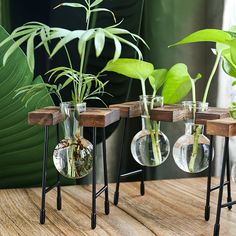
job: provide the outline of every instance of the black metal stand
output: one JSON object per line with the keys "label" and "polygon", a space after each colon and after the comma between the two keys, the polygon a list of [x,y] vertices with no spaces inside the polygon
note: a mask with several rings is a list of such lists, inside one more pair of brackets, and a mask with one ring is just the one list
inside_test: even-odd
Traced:
{"label": "black metal stand", "polygon": [[[106,153],[106,141],[105,128],[103,128],[103,134],[102,132],[103,138],[102,143],[103,153],[104,179],[104,185],[97,193],[96,190],[96,127],[93,127],[93,159],[92,182],[92,204],[91,223],[91,227],[93,230],[96,226],[96,198],[102,194],[104,191],[105,193],[104,210],[106,215],[108,215],[110,211],[109,207],[108,184],[107,166]],[[46,193],[53,189],[55,187],[57,187],[57,210],[61,210],[62,203],[61,198],[61,190],[60,175],[57,171],[57,179],[56,183],[48,187],[46,187],[47,166],[48,158],[48,133],[49,127],[45,125],[44,144],[43,166],[42,181],[42,194],[40,214],[40,223],[43,224],[45,223],[45,207]],[[58,144],[59,142],[59,125],[56,125],[56,140]]]}
{"label": "black metal stand", "polygon": [[119,161],[119,166],[116,184],[116,189],[114,195],[114,204],[117,205],[118,205],[119,198],[119,194],[120,180],[129,176],[136,175],[140,175],[140,182],[141,180],[140,187],[140,194],[143,195],[145,194],[144,177],[144,167],[142,167],[142,169],[137,170],[123,174],[121,174],[123,160],[125,160],[126,156],[124,151],[128,142],[128,137],[126,134],[127,130],[129,130],[129,118],[125,118],[124,121],[124,128],[122,138],[122,143]]}
{"label": "black metal stand", "polygon": [[[216,186],[212,187],[211,186],[211,173],[212,165],[211,167],[212,151],[213,147],[212,146],[212,142],[213,138],[211,135],[210,140],[211,140],[210,145],[209,166],[208,172],[207,187],[206,205],[205,208],[205,220],[209,221],[210,215],[210,192],[219,189],[218,200],[216,216],[216,219],[214,227],[214,231],[213,236],[219,236],[220,222],[221,208],[228,207],[229,211],[232,207],[232,205],[236,204],[236,201],[232,201],[231,192],[230,172],[229,157],[229,137],[225,137],[225,141],[224,152],[222,163],[222,167],[220,179],[220,184]],[[227,186],[227,203],[222,204],[223,190],[224,186]],[[225,177],[225,167],[226,169],[226,181],[224,181]]]}
{"label": "black metal stand", "polygon": [[[49,127],[47,126],[45,126],[44,139],[44,147],[43,164],[42,183],[42,196],[41,200],[40,219],[40,223],[43,224],[45,223],[45,205],[46,193],[53,189],[55,187],[57,187],[57,209],[60,210],[61,210],[61,190],[60,175],[57,171],[57,182],[52,185],[48,187],[46,187],[47,168],[48,156],[48,135]],[[57,123],[56,128],[56,141],[58,144],[59,140],[59,126]]]}
{"label": "black metal stand", "polygon": [[103,151],[103,155],[104,175],[104,185],[97,193],[96,190],[96,127],[93,127],[93,143],[94,151],[93,155],[94,157],[93,162],[92,181],[92,204],[91,223],[91,228],[94,229],[95,229],[96,225],[96,198],[100,196],[104,191],[105,193],[104,210],[106,215],[108,215],[110,211],[109,208],[108,186],[107,164],[106,157],[106,143],[105,128],[103,128],[103,134],[102,132],[103,139],[102,143]]}

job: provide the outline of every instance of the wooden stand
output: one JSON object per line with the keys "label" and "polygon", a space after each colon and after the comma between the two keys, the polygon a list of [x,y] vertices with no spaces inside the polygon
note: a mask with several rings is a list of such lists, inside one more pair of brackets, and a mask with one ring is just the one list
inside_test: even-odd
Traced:
{"label": "wooden stand", "polygon": [[[91,223],[91,227],[93,230],[96,226],[96,198],[105,191],[105,203],[104,201],[105,214],[109,214],[108,184],[107,168],[106,155],[106,142],[105,127],[106,127],[120,119],[120,109],[90,108],[87,108],[86,112],[80,113],[80,125],[86,127],[93,127],[93,159],[92,182],[92,204]],[[60,112],[58,107],[48,107],[36,110],[28,113],[28,123],[31,125],[42,125],[45,127],[44,148],[43,162],[42,185],[42,194],[40,216],[40,223],[43,224],[45,223],[45,205],[46,193],[55,187],[57,187],[57,209],[60,210],[61,208],[61,191],[60,176],[58,172],[57,176],[57,180],[55,184],[46,188],[47,163],[48,155],[48,130],[49,126],[56,125],[57,134],[57,138],[56,142],[59,143],[59,128],[58,124],[63,121],[63,117]],[[103,153],[104,175],[104,186],[96,193],[96,128],[103,128]]]}
{"label": "wooden stand", "polygon": [[[124,150],[126,147],[128,141],[127,138],[126,131],[129,130],[129,122],[131,118],[138,117],[141,115],[141,110],[139,101],[134,101],[132,102],[128,102],[120,104],[115,104],[110,106],[110,108],[119,108],[121,112],[121,116],[125,122],[122,139],[123,141],[121,148],[121,152],[119,160],[119,166],[116,184],[116,189],[114,195],[114,204],[117,205],[119,200],[119,192],[120,180],[127,177],[131,175],[135,175],[139,174],[141,176],[141,180],[140,191],[143,196],[145,192],[144,187],[144,166],[140,169],[127,173],[121,175],[122,164],[124,159],[126,158],[124,154]],[[152,120],[168,122],[172,122],[183,121],[186,116],[185,110],[183,109],[181,105],[168,105],[163,107],[152,109],[150,112],[150,116]],[[207,111],[203,112],[196,112],[196,123],[201,124],[206,124],[207,120],[217,119],[221,119],[229,116],[227,109],[221,108],[210,107]]]}
{"label": "wooden stand", "polygon": [[[211,165],[209,165],[208,176],[207,195],[205,213],[205,219],[209,221],[210,213],[210,192],[219,189],[218,198],[216,218],[214,229],[214,236],[219,236],[220,224],[221,208],[228,207],[229,211],[232,207],[232,205],[236,204],[236,201],[232,201],[231,192],[230,170],[229,159],[229,137],[236,136],[236,121],[231,118],[226,118],[224,119],[207,121],[207,128],[206,130],[207,134],[211,136],[211,141],[213,136],[223,136],[225,139],[224,150],[221,173],[220,178],[220,184],[215,187],[211,187]],[[227,203],[222,204],[223,189],[227,185]],[[212,150],[209,160],[209,164],[212,157]],[[225,168],[226,170],[226,181],[224,181],[225,175]],[[212,148],[212,141],[211,143],[211,150]]]}
{"label": "wooden stand", "polygon": [[116,188],[114,194],[114,204],[118,206],[119,198],[119,192],[120,182],[121,180],[130,176],[139,175],[140,177],[140,194],[143,195],[145,194],[144,178],[144,174],[145,170],[143,166],[140,169],[136,170],[126,173],[121,174],[123,161],[126,159],[125,151],[124,151],[127,147],[128,143],[128,139],[127,130],[129,130],[129,125],[130,119],[141,116],[140,102],[134,101],[132,102],[126,102],[126,103],[110,105],[110,108],[116,108],[120,109],[121,118],[125,119],[124,120],[124,127],[123,131],[121,149],[118,166],[118,172],[116,182]]}

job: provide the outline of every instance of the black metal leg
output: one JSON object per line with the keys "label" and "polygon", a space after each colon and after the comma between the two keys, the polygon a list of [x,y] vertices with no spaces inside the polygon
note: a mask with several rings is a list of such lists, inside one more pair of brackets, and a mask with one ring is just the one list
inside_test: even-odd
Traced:
{"label": "black metal leg", "polygon": [[210,150],[208,160],[208,169],[207,186],[206,202],[205,209],[205,220],[208,221],[210,217],[210,200],[211,184],[212,167],[213,145],[213,137],[211,134],[210,139]]}
{"label": "black metal leg", "polygon": [[225,168],[228,156],[229,139],[230,138],[226,137],[225,138],[224,154],[223,158],[221,174],[220,179],[220,183],[218,199],[217,210],[216,216],[216,220],[214,228],[214,236],[218,236],[219,235],[220,223],[221,208],[223,192],[224,182]]}
{"label": "black metal leg", "polygon": [[106,149],[106,139],[105,128],[103,128],[103,144],[102,142],[103,148],[103,158],[104,174],[104,184],[106,188],[105,191],[105,200],[104,204],[105,210],[105,214],[108,215],[110,211],[109,207],[109,203],[108,188],[108,183],[107,166]]}
{"label": "black metal leg", "polygon": [[45,206],[46,188],[46,183],[47,169],[48,151],[48,126],[45,126],[44,141],[44,147],[43,164],[42,182],[42,196],[41,201],[40,218],[40,223],[43,224],[45,223]]}
{"label": "black metal leg", "polygon": [[145,167],[143,167],[142,169],[141,178],[140,189],[140,193],[142,196],[146,193],[145,192],[144,177],[145,177],[144,172],[145,174]]}
{"label": "black metal leg", "polygon": [[[60,174],[61,173],[57,172],[57,184],[58,182],[57,187],[57,209],[60,210],[61,210],[62,205],[61,196],[61,187],[60,178]],[[57,124],[56,127],[56,143],[58,144],[60,142],[59,133],[59,124]]]}
{"label": "black metal leg", "polygon": [[119,167],[117,177],[116,185],[116,189],[114,195],[114,205],[117,205],[119,200],[119,194],[120,178],[122,166],[122,163],[125,158],[125,152],[124,152],[127,142],[128,135],[126,135],[126,131],[129,130],[129,118],[125,118],[124,121],[124,126],[122,138],[121,153],[120,151],[119,165],[118,163]]}
{"label": "black metal leg", "polygon": [[95,229],[96,225],[96,127],[93,127],[93,162],[92,179],[92,205],[91,222],[91,228],[94,229]]}
{"label": "black metal leg", "polygon": [[[230,173],[230,169],[229,156],[229,150],[227,153],[227,160],[226,167],[227,173],[226,171],[227,179],[227,202],[232,202],[231,189]],[[229,205],[228,208],[229,210],[232,209],[232,205]]]}

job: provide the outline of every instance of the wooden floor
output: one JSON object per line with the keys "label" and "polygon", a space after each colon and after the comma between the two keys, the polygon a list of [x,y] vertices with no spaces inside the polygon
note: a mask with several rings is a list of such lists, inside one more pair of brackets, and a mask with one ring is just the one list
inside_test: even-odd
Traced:
{"label": "wooden floor", "polygon": [[[206,178],[196,178],[194,179],[165,180],[145,182],[146,190],[145,196],[139,196],[139,183],[121,183],[120,201],[118,207],[114,206],[111,202],[110,209],[110,213],[108,216],[103,214],[103,196],[99,196],[97,208],[97,227],[94,231],[90,229],[91,197],[91,186],[72,186],[64,187],[62,192],[63,202],[62,210],[58,212],[55,208],[55,201],[56,191],[54,190],[47,194],[46,215],[46,220],[45,225],[40,225],[38,221],[40,198],[40,188],[24,189],[0,190],[0,235],[7,236],[22,235],[26,236],[53,235],[113,235],[130,236],[141,235],[147,236],[151,235],[168,236],[176,235],[180,236],[189,235],[193,236],[197,235],[205,236],[212,235],[215,216],[217,197],[217,192],[212,192],[211,205],[211,217],[209,221],[205,223],[204,214]],[[232,210],[222,209],[221,224],[220,235],[229,236],[236,236],[236,205]],[[112,201],[115,184],[110,184],[110,199]],[[233,186],[233,198],[236,199],[236,186]],[[214,179],[212,183],[217,183],[218,179]]]}

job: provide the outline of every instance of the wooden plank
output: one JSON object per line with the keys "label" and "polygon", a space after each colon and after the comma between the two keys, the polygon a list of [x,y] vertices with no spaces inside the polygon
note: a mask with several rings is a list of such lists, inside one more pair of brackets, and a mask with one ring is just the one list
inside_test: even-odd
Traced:
{"label": "wooden plank", "polygon": [[46,108],[38,109],[34,111],[28,113],[28,124],[33,125],[46,125],[48,126],[57,124],[63,121],[63,118],[59,110],[59,108],[55,107],[48,107]]}
{"label": "wooden plank", "polygon": [[228,118],[229,117],[229,113],[227,108],[221,108],[213,107],[209,107],[207,111],[201,112],[197,112],[196,115],[196,123],[198,124],[202,124],[206,125],[207,120],[211,120],[220,119]]}
{"label": "wooden plank", "polygon": [[139,117],[141,115],[141,111],[140,102],[138,101],[130,101],[132,102],[127,102],[120,104],[113,104],[108,107],[111,108],[119,108],[120,110],[120,116],[123,118],[127,118]]}
{"label": "wooden plank", "polygon": [[[4,189],[0,190],[0,197],[1,201],[0,206],[0,235],[9,235],[13,236],[18,235],[31,236],[48,235],[52,236],[63,235],[72,236],[103,235],[126,236],[130,235],[165,236],[202,236],[213,235],[213,231],[215,220],[218,191],[211,192],[211,217],[209,221],[204,221],[204,215],[206,183],[206,178],[196,178],[186,179],[180,179],[149,181],[145,181],[145,196],[140,196],[139,192],[140,182],[122,183],[120,187],[120,199],[118,207],[110,203],[110,215],[104,215],[104,196],[99,196],[97,203],[97,226],[95,230],[90,230],[91,202],[91,185],[86,185],[68,186],[62,187],[62,195],[63,207],[61,211],[57,211],[55,207],[56,196],[56,188],[46,195],[46,221],[44,225],[39,225],[39,211],[41,196],[41,188],[13,189]],[[221,212],[221,220],[220,235],[231,236],[236,236],[236,212],[233,205],[232,212],[224,207]],[[115,184],[109,184],[110,197],[112,198],[115,188]],[[233,183],[232,188],[232,196],[236,196],[236,187]],[[215,185],[219,182],[218,178],[212,178],[212,184]],[[98,190],[102,185],[97,185]]]}
{"label": "wooden plank", "polygon": [[182,108],[181,105],[165,105],[164,107],[156,108],[155,108],[150,111],[150,115],[151,119],[159,121],[171,122],[175,122],[183,120],[184,116],[185,116],[185,112]]}
{"label": "wooden plank", "polygon": [[[80,115],[80,122],[81,126],[88,127],[105,127],[119,120],[120,118],[120,110],[116,108],[110,109],[112,108],[89,108],[88,106],[87,110]],[[28,123],[31,125],[54,125],[59,123],[63,121],[63,117],[58,107],[46,107],[46,108],[35,110],[37,111],[29,112],[28,115]]]}
{"label": "wooden plank", "polygon": [[[165,107],[155,108],[150,111],[150,115],[151,119],[159,121],[170,122],[175,122],[184,120],[187,115],[186,111],[183,108],[180,104],[176,104],[178,105],[166,105],[164,106]],[[229,117],[228,109],[224,108],[209,107],[208,111],[202,112],[197,112],[196,115],[196,123],[201,124],[206,124],[206,120],[220,119]],[[119,108],[121,112],[121,117],[129,117],[127,118],[137,117],[141,115],[141,109],[139,103],[139,101],[131,101],[133,102],[128,102],[120,104],[115,104],[108,106],[111,108]]]}
{"label": "wooden plank", "polygon": [[221,136],[227,137],[231,137],[236,135],[236,120],[235,120],[231,118],[226,118],[222,119],[212,120],[207,121],[206,132],[208,135]]}
{"label": "wooden plank", "polygon": [[86,108],[88,109],[84,112],[80,114],[80,125],[86,127],[106,127],[120,119],[120,109],[116,108]]}

